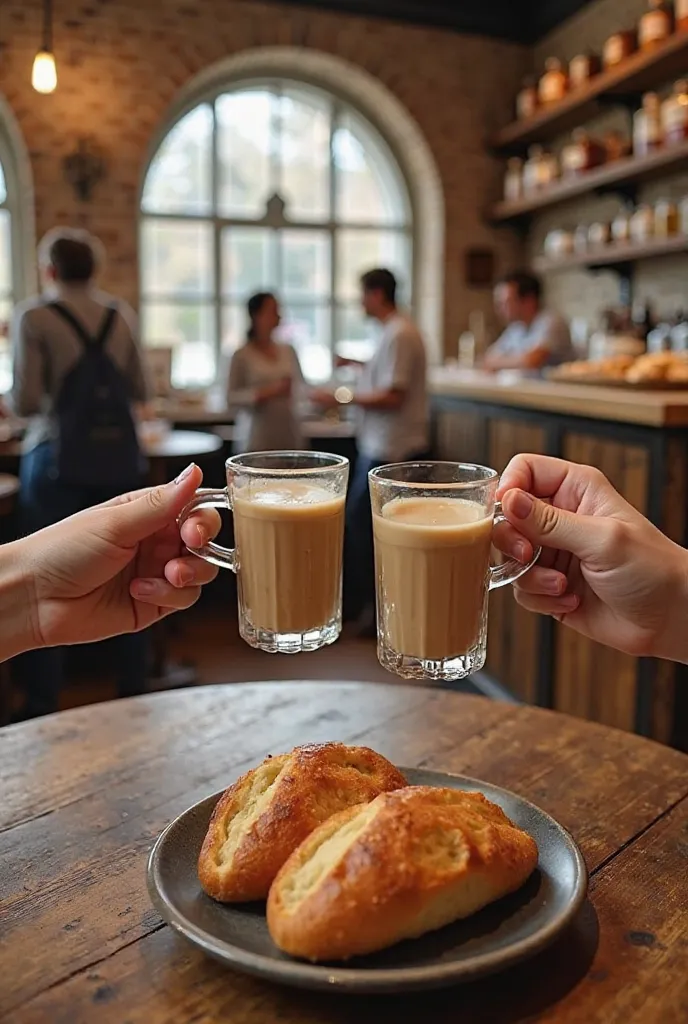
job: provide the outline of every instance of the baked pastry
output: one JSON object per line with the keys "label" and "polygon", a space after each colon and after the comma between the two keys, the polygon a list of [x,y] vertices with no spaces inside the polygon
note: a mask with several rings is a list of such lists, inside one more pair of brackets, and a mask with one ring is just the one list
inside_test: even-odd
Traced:
{"label": "baked pastry", "polygon": [[333,817],[311,834],[283,865],[270,890],[267,907],[268,928],[277,947],[294,956],[310,960],[339,960],[374,952],[405,939],[414,938],[467,916],[522,886],[538,862],[538,849],[532,837],[513,824],[500,808],[479,793],[427,787],[412,787],[384,794],[366,806],[348,809]]}
{"label": "baked pastry", "polygon": [[389,761],[369,748],[334,743],[297,747],[290,753],[268,758],[228,788],[216,805],[199,857],[198,872],[202,887],[208,895],[222,902],[264,900],[278,871],[297,846],[318,826],[334,814],[353,805],[365,804],[384,792],[406,786],[406,779]]}

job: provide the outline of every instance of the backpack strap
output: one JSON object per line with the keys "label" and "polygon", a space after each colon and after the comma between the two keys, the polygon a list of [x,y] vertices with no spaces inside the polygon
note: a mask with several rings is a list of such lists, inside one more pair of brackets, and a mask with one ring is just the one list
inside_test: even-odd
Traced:
{"label": "backpack strap", "polygon": [[69,324],[83,345],[88,349],[92,347],[103,349],[111,333],[118,311],[116,306],[108,306],[100,326],[96,334],[92,337],[82,323],[66,305],[58,301],[47,304],[49,308],[59,315],[65,322]]}

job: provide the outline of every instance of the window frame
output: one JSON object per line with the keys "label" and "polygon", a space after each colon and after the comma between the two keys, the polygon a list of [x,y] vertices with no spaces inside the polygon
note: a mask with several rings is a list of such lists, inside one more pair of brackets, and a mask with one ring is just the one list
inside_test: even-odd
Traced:
{"label": "window frame", "polygon": [[[240,300],[223,294],[223,232],[229,228],[264,228],[278,233],[285,230],[326,232],[329,238],[330,264],[330,289],[313,306],[327,305],[329,310],[330,356],[334,355],[337,338],[336,330],[340,312],[352,309],[352,303],[337,296],[338,255],[336,242],[338,231],[366,230],[397,235],[405,247],[405,268],[406,272],[404,304],[414,313],[416,290],[416,248],[415,219],[409,183],[401,162],[383,133],[367,114],[332,90],[307,80],[287,75],[264,76],[248,76],[225,82],[215,83],[213,88],[196,94],[176,112],[176,116],[157,137],[143,176],[139,202],[139,296],[141,312],[149,304],[192,306],[211,305],[213,313],[216,380],[220,368],[223,352],[223,323],[226,310]],[[315,95],[328,108],[330,169],[329,180],[329,217],[307,220],[276,216],[268,204],[263,218],[226,216],[219,213],[218,130],[217,100],[229,94],[256,90],[268,91],[278,98],[287,90]],[[186,116],[203,105],[209,105],[211,114],[210,191],[210,210],[209,214],[150,211],[144,208],[145,188],[152,165],[169,135]],[[144,272],[141,264],[143,225],[152,220],[204,223],[212,226],[212,260],[214,283],[212,294],[194,299],[144,290],[143,282]],[[397,197],[403,210],[402,219],[385,222],[337,217],[337,184],[339,176],[334,160],[334,142],[336,133],[342,124],[343,114],[349,115],[370,137],[371,147],[365,151],[380,158],[379,165],[385,174],[391,174]],[[275,173],[278,164],[273,157],[270,167],[272,188],[279,195],[279,182]],[[310,304],[280,296],[285,306]],[[282,278],[278,256],[277,278]]]}

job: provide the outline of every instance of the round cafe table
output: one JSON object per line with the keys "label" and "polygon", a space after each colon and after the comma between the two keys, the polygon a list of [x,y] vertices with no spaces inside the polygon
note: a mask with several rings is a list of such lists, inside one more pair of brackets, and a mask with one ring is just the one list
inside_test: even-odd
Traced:
{"label": "round cafe table", "polygon": [[[395,685],[281,682],[196,688],[91,706],[0,730],[0,967],[0,1021],[15,1024],[220,1024],[392,1024],[510,1024],[543,1020],[552,1024],[684,1024],[688,1017],[686,910],[688,906],[688,756],[635,736],[543,710],[433,689]],[[158,833],[185,807],[222,787],[265,756],[304,742],[335,739],[368,744],[398,763],[469,774],[519,792],[555,816],[578,839],[592,876],[589,899],[570,930],[549,950],[506,973],[454,989],[401,997],[359,997],[301,992],[244,976],[209,960],[163,924],[148,900],[145,877],[147,855]]]}

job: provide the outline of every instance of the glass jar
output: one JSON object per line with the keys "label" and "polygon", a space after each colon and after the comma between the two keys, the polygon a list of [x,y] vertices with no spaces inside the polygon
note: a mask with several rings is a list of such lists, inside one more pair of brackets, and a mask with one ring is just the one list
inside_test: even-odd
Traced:
{"label": "glass jar", "polygon": [[516,104],[516,115],[519,120],[528,119],[534,116],[538,107],[538,89],[535,77],[529,77],[523,80],[522,88],[517,95]]}
{"label": "glass jar", "polygon": [[668,238],[678,233],[679,229],[679,212],[677,204],[667,199],[662,199],[655,204],[654,211],[654,233],[657,238]]}
{"label": "glass jar", "polygon": [[679,233],[688,236],[688,195],[682,198],[679,202]]}
{"label": "glass jar", "polygon": [[606,42],[603,49],[603,65],[605,69],[611,68],[620,64],[635,52],[636,46],[636,37],[633,31],[627,30],[614,33]]}
{"label": "glass jar", "polygon": [[544,242],[544,254],[553,259],[563,258],[571,254],[574,248],[574,237],[572,232],[562,229],[555,229],[547,233]]}
{"label": "glass jar", "polygon": [[561,155],[562,177],[570,177],[587,171],[605,162],[605,151],[603,146],[598,142],[590,138],[585,129],[576,129],[572,134],[572,141],[563,148]]}
{"label": "glass jar", "polygon": [[531,195],[550,186],[558,178],[558,166],[556,158],[553,154],[546,152],[542,146],[532,145],[528,152],[528,158],[523,169],[523,190],[525,195]]}
{"label": "glass jar", "polygon": [[588,230],[588,243],[590,248],[599,248],[605,246],[610,242],[611,236],[611,232],[610,225],[605,222],[596,222],[591,224]]}
{"label": "glass jar", "polygon": [[603,144],[605,153],[605,162],[612,162],[623,158],[631,154],[631,141],[623,135],[623,133],[617,130],[610,130],[605,133],[603,140]]}
{"label": "glass jar", "polygon": [[675,13],[676,27],[677,31],[688,31],[688,0],[675,0]]}
{"label": "glass jar", "polygon": [[636,156],[644,156],[654,151],[661,146],[663,136],[662,127],[660,99],[656,93],[646,93],[643,97],[643,104],[640,110],[635,113],[633,120],[633,151]]}
{"label": "glass jar", "polygon": [[613,241],[618,244],[624,244],[629,242],[631,238],[631,218],[634,210],[630,206],[621,209],[613,221],[611,227],[611,236]]}
{"label": "glass jar", "polygon": [[665,5],[664,0],[649,0],[649,10],[641,17],[638,27],[638,41],[640,50],[649,50],[664,42],[671,35],[673,28],[673,19],[670,9]]}
{"label": "glass jar", "polygon": [[630,236],[632,241],[641,244],[646,242],[652,239],[654,232],[654,212],[652,208],[649,204],[641,204],[635,211],[630,220]]}
{"label": "glass jar", "polygon": [[568,78],[561,61],[556,58],[549,58],[545,63],[545,72],[540,79],[538,87],[538,98],[541,105],[545,106],[560,102],[564,97],[568,89]]}
{"label": "glass jar", "polygon": [[576,89],[589,83],[592,78],[600,72],[600,62],[599,57],[591,53],[583,53],[573,58],[569,65],[569,89]]}
{"label": "glass jar", "polygon": [[688,137],[688,79],[681,79],[675,83],[672,94],[662,103],[661,112],[663,139],[666,145],[682,144]]}
{"label": "glass jar", "polygon": [[504,199],[508,202],[517,202],[523,198],[523,160],[517,157],[513,157],[507,161],[507,169],[504,182]]}

